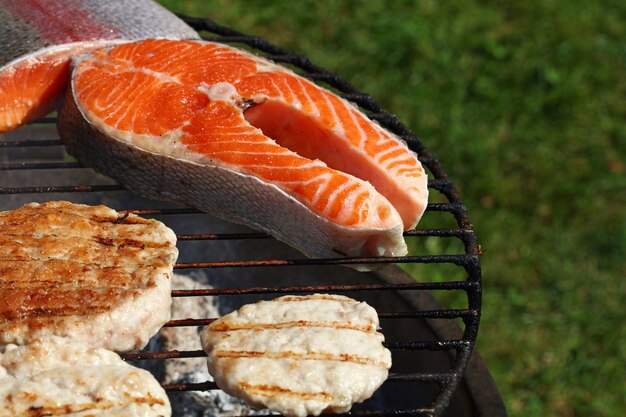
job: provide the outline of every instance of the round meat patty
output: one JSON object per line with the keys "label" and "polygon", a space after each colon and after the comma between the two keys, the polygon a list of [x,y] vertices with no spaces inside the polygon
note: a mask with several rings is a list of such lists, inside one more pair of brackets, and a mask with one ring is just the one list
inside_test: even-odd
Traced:
{"label": "round meat patty", "polygon": [[52,337],[47,339],[33,342],[25,346],[8,345],[0,356],[0,415],[6,417],[78,416],[134,417],[171,417],[170,403],[164,390],[152,375],[147,371],[133,367],[122,360],[116,353],[100,348],[94,348],[86,344],[57,337]]}
{"label": "round meat patty", "polygon": [[288,416],[318,415],[323,412],[347,412],[355,402],[365,401],[386,380],[391,363],[391,354],[382,344],[384,336],[377,331],[379,323],[376,311],[364,302],[359,302],[344,296],[315,294],[308,296],[287,296],[244,306],[210,324],[201,333],[202,346],[208,355],[208,368],[217,385],[227,393],[242,398],[253,407],[264,407]]}
{"label": "round meat patty", "polygon": [[42,204],[32,203],[15,210],[0,212],[0,325],[0,345],[11,343],[22,345],[32,340],[55,335],[81,340],[93,346],[122,351],[144,347],[148,341],[170,317],[172,269],[178,255],[175,234],[160,222],[128,214],[122,214],[103,206],[89,206],[63,202],[49,202]]}

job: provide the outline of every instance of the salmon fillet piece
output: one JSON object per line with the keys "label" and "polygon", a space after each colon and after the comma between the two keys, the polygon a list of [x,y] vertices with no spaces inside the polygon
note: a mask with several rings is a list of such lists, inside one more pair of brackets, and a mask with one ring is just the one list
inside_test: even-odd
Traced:
{"label": "salmon fillet piece", "polygon": [[283,67],[240,50],[210,42],[148,40],[100,50],[76,60],[68,97],[60,114],[59,132],[70,153],[85,163],[114,178],[136,192],[152,198],[176,200],[226,219],[264,230],[310,256],[398,256],[408,253],[402,232],[415,226],[425,209],[428,196],[426,175],[415,154],[397,137],[370,120],[350,103]]}
{"label": "salmon fillet piece", "polygon": [[149,38],[192,39],[199,37],[196,32],[173,14],[151,0],[119,0],[113,1],[91,0],[0,0],[0,93],[0,133],[9,131],[52,112],[63,93],[69,76],[70,57],[103,46],[121,42]]}
{"label": "salmon fillet piece", "polygon": [[90,206],[61,202],[49,202],[44,204],[32,203],[12,211],[0,212],[0,300],[0,346],[11,343],[21,345],[36,339],[57,335],[83,341],[93,346],[122,351],[144,347],[148,341],[170,317],[172,269],[178,255],[175,234],[160,222],[131,215],[124,215],[104,206]]}
{"label": "salmon fillet piece", "polygon": [[371,306],[344,296],[320,294],[307,296],[288,296],[247,305],[213,322],[201,332],[201,342],[208,356],[208,368],[217,385],[228,393],[242,398],[253,407],[264,408],[289,416],[318,415],[323,412],[342,413],[349,411],[353,403],[363,401],[370,397],[386,379],[391,365],[391,354],[382,344],[384,337],[378,330],[378,315]]}

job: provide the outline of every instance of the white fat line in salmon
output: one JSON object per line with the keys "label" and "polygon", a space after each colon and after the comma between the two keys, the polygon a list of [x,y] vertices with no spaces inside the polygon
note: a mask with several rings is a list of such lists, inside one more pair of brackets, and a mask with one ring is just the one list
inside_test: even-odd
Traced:
{"label": "white fat line in salmon", "polygon": [[[125,72],[134,73],[139,73],[148,75],[153,77],[161,81],[175,83],[181,85],[185,85],[179,78],[174,76],[168,75],[164,73],[155,71],[147,68],[138,67],[134,66],[133,62],[128,60],[118,59],[118,62],[128,64],[129,66],[125,68]],[[87,60],[96,64],[104,65],[110,63],[101,59],[88,57]],[[199,87],[198,91],[202,91]]]}

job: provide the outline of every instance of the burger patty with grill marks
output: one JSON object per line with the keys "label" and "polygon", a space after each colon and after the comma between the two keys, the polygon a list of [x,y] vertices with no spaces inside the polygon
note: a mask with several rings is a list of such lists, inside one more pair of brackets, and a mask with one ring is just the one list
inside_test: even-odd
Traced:
{"label": "burger patty with grill marks", "polygon": [[149,339],[170,317],[172,269],[178,255],[175,234],[160,222],[130,214],[123,214],[104,206],[91,206],[62,202],[49,202],[44,204],[32,203],[12,211],[0,212],[0,301],[0,346],[12,343],[21,345],[33,340],[55,335],[78,339],[93,346],[122,351],[144,347]]}
{"label": "burger patty with grill marks", "polygon": [[100,417],[170,417],[171,407],[166,393],[153,376],[147,371],[136,368],[126,363],[115,353],[101,348],[95,348],[83,343],[53,336],[44,340],[34,341],[25,346],[8,345],[0,356],[0,416],[5,417],[83,416]]}
{"label": "burger patty with grill marks", "polygon": [[323,412],[343,413],[349,410],[353,403],[364,401],[386,380],[391,363],[391,354],[382,344],[384,336],[377,331],[379,322],[376,311],[368,305],[343,296],[315,294],[308,296],[288,296],[248,305],[213,322],[201,332],[201,342],[208,356],[208,368],[217,385],[226,392],[242,398],[253,407],[266,408],[290,416],[318,415]]}

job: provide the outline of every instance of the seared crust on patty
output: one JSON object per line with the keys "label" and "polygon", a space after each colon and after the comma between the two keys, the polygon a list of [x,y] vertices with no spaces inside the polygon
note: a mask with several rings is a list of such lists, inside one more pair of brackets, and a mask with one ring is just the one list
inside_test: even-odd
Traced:
{"label": "seared crust on patty", "polygon": [[162,324],[169,320],[171,277],[173,266],[178,256],[175,234],[160,222],[130,214],[122,214],[104,206],[89,206],[63,202],[49,202],[44,204],[32,203],[15,210],[0,213],[0,300],[0,345],[9,343],[24,344],[33,339],[54,335],[78,338],[92,345],[120,351],[143,347]]}
{"label": "seared crust on patty", "polygon": [[288,296],[248,305],[211,323],[201,332],[201,342],[208,356],[208,368],[218,386],[228,393],[242,398],[253,407],[266,407],[281,414],[294,416],[317,415],[323,412],[347,412],[355,402],[365,401],[386,380],[391,363],[391,354],[382,344],[384,337],[378,330],[378,317],[376,311],[368,305],[343,296],[315,294],[308,296]]}

